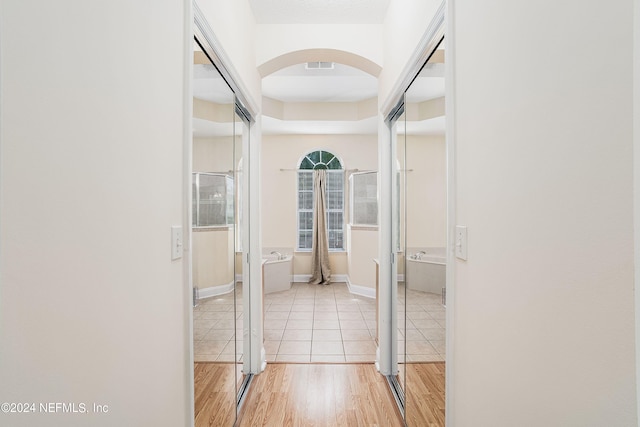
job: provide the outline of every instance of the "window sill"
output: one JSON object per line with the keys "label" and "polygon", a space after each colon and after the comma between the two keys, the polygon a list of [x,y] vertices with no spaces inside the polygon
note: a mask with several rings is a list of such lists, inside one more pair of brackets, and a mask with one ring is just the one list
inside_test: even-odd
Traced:
{"label": "window sill", "polygon": [[363,225],[349,224],[350,229],[353,230],[359,230],[372,231],[376,231],[378,230],[378,226],[376,225]]}

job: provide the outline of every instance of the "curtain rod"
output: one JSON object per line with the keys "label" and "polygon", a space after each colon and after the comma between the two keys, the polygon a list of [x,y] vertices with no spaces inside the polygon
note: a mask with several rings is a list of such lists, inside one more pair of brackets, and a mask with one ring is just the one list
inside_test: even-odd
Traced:
{"label": "curtain rod", "polygon": [[[345,172],[377,172],[377,170],[370,170],[350,169],[323,169],[326,170],[341,170]],[[291,171],[310,171],[314,169],[301,169],[283,168],[278,169],[282,172]]]}

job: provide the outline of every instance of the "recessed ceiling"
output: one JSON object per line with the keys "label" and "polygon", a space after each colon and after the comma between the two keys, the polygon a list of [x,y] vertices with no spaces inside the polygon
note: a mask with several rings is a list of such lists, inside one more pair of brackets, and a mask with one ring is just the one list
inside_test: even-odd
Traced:
{"label": "recessed ceiling", "polygon": [[249,0],[257,24],[382,24],[387,11],[390,0]]}
{"label": "recessed ceiling", "polygon": [[312,135],[320,135],[339,134],[343,135],[352,134],[375,134],[377,131],[377,117],[373,117],[357,121],[303,121],[281,120],[266,116],[262,116],[262,134],[289,134]]}
{"label": "recessed ceiling", "polygon": [[306,69],[305,64],[300,64],[285,68],[262,79],[262,90],[263,96],[285,102],[357,102],[377,96],[378,84],[377,79],[369,74],[355,68],[336,63],[334,69],[318,70]]}

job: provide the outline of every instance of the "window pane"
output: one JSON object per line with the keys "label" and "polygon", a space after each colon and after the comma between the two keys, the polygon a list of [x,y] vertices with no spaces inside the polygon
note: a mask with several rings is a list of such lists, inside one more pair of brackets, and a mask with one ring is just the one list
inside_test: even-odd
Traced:
{"label": "window pane", "polygon": [[327,212],[327,230],[343,230],[343,211],[338,211],[336,212]]}
{"label": "window pane", "polygon": [[298,189],[301,191],[312,191],[313,189],[313,174],[310,170],[309,172],[299,172],[298,175]]}
{"label": "window pane", "polygon": [[326,151],[322,151],[321,154],[321,161],[326,164],[328,164],[335,156],[329,152]]}
{"label": "window pane", "polygon": [[312,230],[313,226],[313,212],[303,211],[305,212],[299,212],[299,222],[298,224],[299,230]]}
{"label": "window pane", "polygon": [[377,225],[378,204],[377,197],[377,173],[373,172],[371,173],[355,174],[352,178],[353,204],[352,209],[352,223],[363,225]]}
{"label": "window pane", "polygon": [[196,178],[196,174],[193,174],[192,183],[192,226],[197,226],[197,193]]}
{"label": "window pane", "polygon": [[327,197],[327,205],[328,209],[342,209],[342,207],[343,197],[342,192],[328,192]]}
{"label": "window pane", "polygon": [[225,181],[225,177],[217,175],[210,175],[200,174],[199,180],[200,186],[199,226],[226,225],[226,198],[227,186]]}
{"label": "window pane", "polygon": [[305,157],[302,161],[300,165],[300,169],[313,169],[313,164],[310,160]]}
{"label": "window pane", "polygon": [[299,245],[298,245],[300,249],[311,249],[312,247],[312,231],[300,231],[299,236]]}
{"label": "window pane", "polygon": [[331,249],[342,249],[343,247],[343,232],[341,231],[329,231],[328,233],[329,247]]}
{"label": "window pane", "polygon": [[320,156],[320,151],[314,151],[316,152],[309,153],[307,157],[315,164],[319,163],[321,161]]}
{"label": "window pane", "polygon": [[313,192],[309,191],[301,191],[298,195],[298,208],[301,209],[307,209],[311,210],[313,207]]}
{"label": "window pane", "polygon": [[342,170],[338,172],[327,172],[327,189],[330,191],[338,191],[336,190],[342,191],[343,187],[343,175]]}

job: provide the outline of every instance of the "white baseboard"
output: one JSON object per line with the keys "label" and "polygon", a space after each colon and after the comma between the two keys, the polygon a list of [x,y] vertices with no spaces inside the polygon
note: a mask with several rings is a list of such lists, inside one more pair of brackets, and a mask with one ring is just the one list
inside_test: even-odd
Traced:
{"label": "white baseboard", "polygon": [[300,283],[308,283],[309,279],[310,281],[311,275],[309,274],[296,274],[298,275],[293,275],[293,282]]}
{"label": "white baseboard", "polygon": [[348,275],[344,274],[336,274],[331,276],[331,282],[348,282]]}
{"label": "white baseboard", "polygon": [[242,282],[243,280],[243,275],[241,274],[236,274],[235,277],[236,282]]}
{"label": "white baseboard", "polygon": [[[296,274],[298,275],[293,275],[293,282],[298,283],[308,283],[312,275],[308,274]],[[348,275],[342,274],[336,274],[331,276],[331,282],[347,282],[348,280]]]}
{"label": "white baseboard", "polygon": [[398,274],[397,277],[397,281],[400,282],[404,282],[405,278],[404,276],[406,275],[403,274]]}
{"label": "white baseboard", "polygon": [[229,293],[229,292],[233,291],[234,287],[234,282],[230,282],[230,283],[222,285],[205,288],[198,288],[197,295],[199,299],[203,299],[217,296]]}
{"label": "white baseboard", "polygon": [[346,282],[349,290],[352,294],[370,298],[375,299],[376,297],[376,292],[375,288],[364,286],[358,285],[351,283],[348,276]]}

